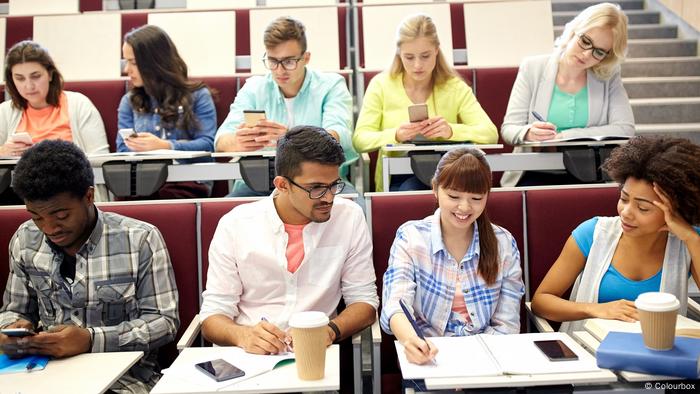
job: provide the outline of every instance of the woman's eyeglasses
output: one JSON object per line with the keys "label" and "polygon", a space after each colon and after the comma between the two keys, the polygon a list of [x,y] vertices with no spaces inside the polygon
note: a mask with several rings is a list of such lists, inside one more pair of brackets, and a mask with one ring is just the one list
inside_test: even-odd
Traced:
{"label": "woman's eyeglasses", "polygon": [[582,33],[578,35],[578,39],[577,42],[580,48],[584,50],[592,49],[592,56],[596,59],[600,61],[604,60],[609,54],[609,51],[599,48],[595,47],[591,38],[586,35]]}

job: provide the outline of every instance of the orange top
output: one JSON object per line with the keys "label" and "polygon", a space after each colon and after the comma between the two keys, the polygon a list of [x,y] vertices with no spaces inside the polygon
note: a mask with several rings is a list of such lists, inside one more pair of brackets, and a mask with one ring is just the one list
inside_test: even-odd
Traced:
{"label": "orange top", "polygon": [[287,268],[290,273],[295,273],[303,261],[304,256],[303,231],[305,225],[296,225],[284,224],[285,231],[288,235],[288,243],[286,251],[287,264]]}
{"label": "orange top", "polygon": [[49,139],[58,139],[72,142],[72,134],[69,115],[67,98],[65,93],[61,93],[58,106],[50,106],[40,109],[35,109],[28,105],[26,109],[23,111],[21,120],[17,128],[17,132],[27,132],[35,143]]}
{"label": "orange top", "polygon": [[456,287],[452,305],[452,311],[462,316],[467,322],[471,322],[462,292],[461,281],[457,279],[456,283]]}

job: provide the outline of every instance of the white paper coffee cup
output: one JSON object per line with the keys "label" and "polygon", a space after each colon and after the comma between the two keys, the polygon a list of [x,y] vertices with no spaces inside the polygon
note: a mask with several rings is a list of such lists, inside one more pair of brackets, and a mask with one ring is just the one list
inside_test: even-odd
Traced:
{"label": "white paper coffee cup", "polygon": [[323,312],[308,311],[310,312],[299,312],[292,315],[289,321],[289,326],[291,329],[298,377],[303,380],[316,380],[324,378],[325,368],[325,362],[328,318]]}
{"label": "white paper coffee cup", "polygon": [[635,301],[635,305],[638,310],[644,343],[646,347],[655,350],[669,350],[673,348],[675,336],[675,329],[680,302],[673,294],[660,292],[648,292],[639,295]]}

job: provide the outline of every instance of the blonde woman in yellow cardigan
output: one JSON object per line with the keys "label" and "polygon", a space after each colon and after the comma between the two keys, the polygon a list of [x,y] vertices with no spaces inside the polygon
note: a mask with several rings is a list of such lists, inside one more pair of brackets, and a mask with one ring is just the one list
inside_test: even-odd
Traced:
{"label": "blonde woman in yellow cardigan", "polygon": [[[470,88],[447,63],[440,49],[435,25],[429,15],[419,14],[405,18],[399,27],[397,34],[397,50],[390,70],[380,73],[372,79],[365,94],[353,137],[353,144],[358,153],[379,150],[375,179],[376,191],[429,189],[414,176],[392,176],[391,187],[382,184],[382,159],[385,154],[383,147],[389,144],[396,144],[411,140],[420,134],[429,139],[471,142],[485,144],[498,142],[498,133],[496,127],[478,103]],[[428,104],[429,118],[420,122],[409,123],[408,108],[411,104]]]}

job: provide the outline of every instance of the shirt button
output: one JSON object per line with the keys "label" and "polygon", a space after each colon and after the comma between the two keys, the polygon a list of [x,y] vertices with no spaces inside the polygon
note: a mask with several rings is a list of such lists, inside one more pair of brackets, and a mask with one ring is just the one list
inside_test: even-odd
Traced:
{"label": "shirt button", "polygon": [[470,316],[474,316],[474,313],[472,312],[471,311]]}

